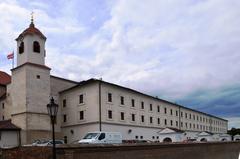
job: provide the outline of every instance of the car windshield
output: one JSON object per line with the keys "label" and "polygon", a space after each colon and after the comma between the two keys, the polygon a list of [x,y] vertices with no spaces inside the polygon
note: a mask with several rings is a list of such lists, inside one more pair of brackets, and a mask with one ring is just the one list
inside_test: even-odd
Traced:
{"label": "car windshield", "polygon": [[96,137],[99,133],[89,133],[82,139],[92,139]]}

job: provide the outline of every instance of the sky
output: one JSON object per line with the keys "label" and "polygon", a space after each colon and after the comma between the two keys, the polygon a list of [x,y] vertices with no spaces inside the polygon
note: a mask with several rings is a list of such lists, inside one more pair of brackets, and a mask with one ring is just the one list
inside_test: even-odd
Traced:
{"label": "sky", "polygon": [[77,81],[86,80],[90,78],[101,78],[106,81],[134,89],[138,91],[195,109],[221,117],[229,121],[229,128],[235,127],[240,129],[240,17],[240,0],[234,0],[119,0],[30,0],[0,0],[0,70],[10,73],[11,61],[7,60],[6,55],[13,50],[16,52],[16,37],[29,26],[31,12],[34,11],[34,24],[47,37],[46,46],[46,65],[52,68],[51,74]]}

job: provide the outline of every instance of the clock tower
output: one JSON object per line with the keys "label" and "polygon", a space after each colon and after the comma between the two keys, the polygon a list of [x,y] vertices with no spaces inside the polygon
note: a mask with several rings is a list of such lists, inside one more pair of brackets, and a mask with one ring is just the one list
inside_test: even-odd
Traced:
{"label": "clock tower", "polygon": [[28,28],[23,31],[16,39],[17,43],[17,64],[16,68],[12,69],[12,81],[11,85],[12,109],[11,118],[13,123],[22,129],[21,134],[22,144],[31,143],[33,140],[43,138],[49,138],[51,129],[49,117],[47,113],[46,105],[48,104],[50,97],[50,68],[45,65],[45,58],[46,54],[45,47],[46,37],[42,34],[40,30],[36,28],[32,16],[31,22]]}

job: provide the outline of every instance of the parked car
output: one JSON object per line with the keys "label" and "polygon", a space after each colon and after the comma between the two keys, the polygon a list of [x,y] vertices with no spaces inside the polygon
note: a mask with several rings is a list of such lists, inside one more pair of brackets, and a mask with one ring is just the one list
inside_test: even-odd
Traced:
{"label": "parked car", "polygon": [[[53,145],[53,141],[51,140],[39,140],[35,142],[31,145],[36,146],[52,146]],[[59,145],[64,144],[64,141],[62,140],[55,140],[55,145]]]}
{"label": "parked car", "polygon": [[107,144],[122,143],[122,136],[120,132],[90,132],[86,134],[84,138],[78,141],[78,143],[96,144]]}

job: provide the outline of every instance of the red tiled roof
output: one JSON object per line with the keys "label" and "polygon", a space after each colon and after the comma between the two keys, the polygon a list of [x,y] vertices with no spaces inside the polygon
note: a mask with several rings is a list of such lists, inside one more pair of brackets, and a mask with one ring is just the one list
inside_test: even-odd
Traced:
{"label": "red tiled roof", "polygon": [[5,85],[10,83],[11,81],[11,76],[6,73],[2,71],[0,71],[0,84]]}
{"label": "red tiled roof", "polygon": [[0,130],[20,130],[20,128],[11,123],[11,120],[2,120],[4,121],[0,121]]}
{"label": "red tiled roof", "polygon": [[33,23],[31,23],[28,28],[23,31],[17,38],[16,40],[17,40],[23,37],[28,34],[36,34],[40,36],[41,37],[46,40],[46,38],[41,32],[39,29],[37,29]]}

